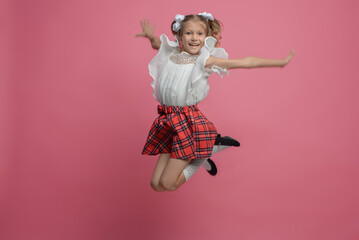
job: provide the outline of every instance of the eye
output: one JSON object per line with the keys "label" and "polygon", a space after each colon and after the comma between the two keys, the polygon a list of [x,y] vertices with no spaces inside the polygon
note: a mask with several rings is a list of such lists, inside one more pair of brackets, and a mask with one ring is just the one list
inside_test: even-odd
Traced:
{"label": "eye", "polygon": [[187,35],[188,35],[192,34],[189,32],[184,33]]}
{"label": "eye", "polygon": [[199,35],[203,35],[203,33],[201,32],[199,32]]}

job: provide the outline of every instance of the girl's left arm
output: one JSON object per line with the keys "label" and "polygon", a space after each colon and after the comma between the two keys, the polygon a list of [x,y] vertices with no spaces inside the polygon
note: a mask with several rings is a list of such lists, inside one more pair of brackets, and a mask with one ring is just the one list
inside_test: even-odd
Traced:
{"label": "girl's left arm", "polygon": [[249,68],[270,67],[283,67],[287,65],[291,60],[294,55],[294,51],[292,49],[290,53],[285,59],[276,60],[278,59],[271,59],[255,57],[247,57],[239,59],[228,59],[216,58],[211,56],[207,59],[205,68],[212,68],[213,65],[226,69],[245,68]]}

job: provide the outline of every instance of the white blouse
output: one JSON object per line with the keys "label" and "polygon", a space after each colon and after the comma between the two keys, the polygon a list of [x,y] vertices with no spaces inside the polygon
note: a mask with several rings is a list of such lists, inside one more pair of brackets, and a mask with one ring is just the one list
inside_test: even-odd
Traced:
{"label": "white blouse", "polygon": [[207,95],[209,91],[208,77],[214,72],[218,73],[221,78],[223,72],[228,75],[228,71],[217,66],[213,66],[211,69],[205,68],[205,63],[209,56],[228,59],[228,55],[223,48],[215,48],[214,46],[217,40],[212,37],[206,37],[204,46],[201,49],[199,55],[192,55],[186,52],[180,51],[178,41],[170,41],[166,35],[162,34],[160,38],[161,40],[161,46],[157,54],[149,64],[149,72],[153,79],[151,85],[154,89],[153,94],[154,97],[160,104],[170,106],[187,106],[197,104],[203,100]]}

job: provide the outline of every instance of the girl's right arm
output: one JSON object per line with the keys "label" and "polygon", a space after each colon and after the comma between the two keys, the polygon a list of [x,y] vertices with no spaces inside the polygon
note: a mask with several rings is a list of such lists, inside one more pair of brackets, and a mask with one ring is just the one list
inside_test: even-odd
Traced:
{"label": "girl's right arm", "polygon": [[142,33],[136,34],[135,37],[145,37],[149,39],[151,43],[152,47],[152,48],[157,50],[160,48],[161,44],[161,40],[156,36],[154,34],[155,24],[152,28],[150,25],[150,24],[149,20],[143,19],[145,20],[140,20],[140,22],[142,29]]}

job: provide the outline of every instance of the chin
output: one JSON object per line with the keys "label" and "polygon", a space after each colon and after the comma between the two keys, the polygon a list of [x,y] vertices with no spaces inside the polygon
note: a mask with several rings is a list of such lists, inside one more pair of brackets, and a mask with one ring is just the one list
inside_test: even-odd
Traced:
{"label": "chin", "polygon": [[192,50],[194,49],[186,49],[185,51],[190,54],[194,55],[198,55],[200,53],[200,49]]}
{"label": "chin", "polygon": [[193,55],[198,55],[199,53],[199,51],[194,52],[192,51],[190,52],[189,53]]}

